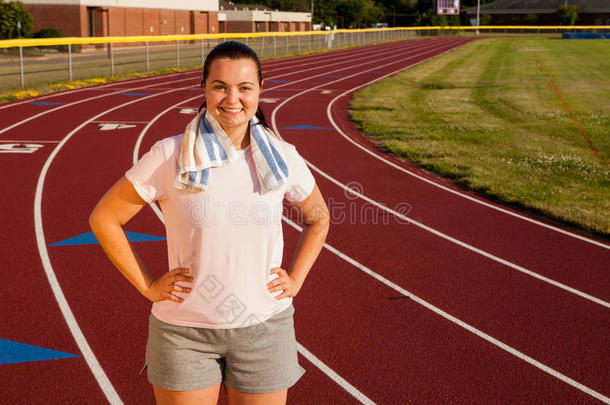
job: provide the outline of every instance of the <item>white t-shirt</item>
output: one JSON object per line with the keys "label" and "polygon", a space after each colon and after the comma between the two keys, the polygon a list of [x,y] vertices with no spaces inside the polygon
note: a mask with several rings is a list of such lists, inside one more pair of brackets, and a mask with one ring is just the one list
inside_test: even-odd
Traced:
{"label": "white t-shirt", "polygon": [[169,269],[188,266],[194,279],[191,293],[173,293],[184,298],[182,303],[166,300],[154,303],[151,312],[160,320],[175,325],[219,329],[249,326],[262,322],[291,305],[292,298],[277,300],[267,290],[266,283],[277,276],[269,274],[272,268],[281,266],[283,250],[283,238],[281,220],[284,198],[291,202],[303,201],[314,189],[315,181],[309,169],[293,145],[281,141],[282,152],[289,171],[289,181],[279,189],[261,196],[250,147],[239,151],[239,159],[220,167],[212,168],[207,191],[196,193],[179,190],[173,186],[178,172],[178,158],[181,146],[182,135],[159,140],[125,175],[142,198],[149,203],[159,200],[165,223],[169,263]]}

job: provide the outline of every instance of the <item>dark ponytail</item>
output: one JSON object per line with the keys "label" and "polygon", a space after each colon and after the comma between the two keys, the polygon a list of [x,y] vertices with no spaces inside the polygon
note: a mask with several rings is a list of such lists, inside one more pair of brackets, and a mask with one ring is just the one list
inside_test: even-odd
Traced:
{"label": "dark ponytail", "polygon": [[[260,87],[263,82],[261,63],[256,53],[249,47],[241,42],[233,41],[226,41],[215,46],[206,57],[203,68],[202,87],[205,83],[209,74],[210,67],[213,61],[218,58],[241,59],[249,59],[253,61],[257,68],[257,75]],[[259,105],[255,114],[258,119],[260,124],[269,129],[267,122],[262,110]],[[206,107],[206,103],[204,100],[198,111],[200,112]]]}

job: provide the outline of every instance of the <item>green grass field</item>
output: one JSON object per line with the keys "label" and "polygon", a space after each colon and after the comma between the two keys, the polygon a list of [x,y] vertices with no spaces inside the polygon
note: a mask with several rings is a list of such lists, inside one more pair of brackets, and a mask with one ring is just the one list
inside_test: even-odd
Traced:
{"label": "green grass field", "polygon": [[610,167],[593,154],[559,99],[537,59],[538,55],[579,123],[603,158],[610,161],[610,41],[597,40],[523,39],[488,39],[477,41],[370,86],[357,93],[351,103],[350,116],[366,134],[383,149],[451,179],[461,186],[529,211],[571,224],[593,233],[610,237]]}

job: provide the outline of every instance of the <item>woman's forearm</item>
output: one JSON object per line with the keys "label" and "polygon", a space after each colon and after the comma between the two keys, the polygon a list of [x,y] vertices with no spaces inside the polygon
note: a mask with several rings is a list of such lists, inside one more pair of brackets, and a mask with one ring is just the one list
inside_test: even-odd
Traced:
{"label": "woman's forearm", "polygon": [[101,218],[94,212],[90,219],[90,225],[93,232],[104,251],[113,264],[138,291],[144,295],[151,283],[154,279],[151,275],[146,267],[129,242],[120,224],[108,222],[108,219]]}
{"label": "woman's forearm", "polygon": [[329,226],[327,216],[324,216],[311,224],[305,224],[295,251],[292,262],[289,267],[289,275],[296,280],[299,286],[302,286],[309,271],[312,267],[322,248],[328,232]]}

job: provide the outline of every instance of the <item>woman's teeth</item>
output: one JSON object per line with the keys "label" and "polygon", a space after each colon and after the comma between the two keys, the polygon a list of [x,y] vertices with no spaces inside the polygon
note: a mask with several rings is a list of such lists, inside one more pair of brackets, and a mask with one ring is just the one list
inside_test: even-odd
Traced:
{"label": "woman's teeth", "polygon": [[234,113],[238,112],[242,110],[241,108],[231,108],[221,107],[222,110],[227,112]]}

